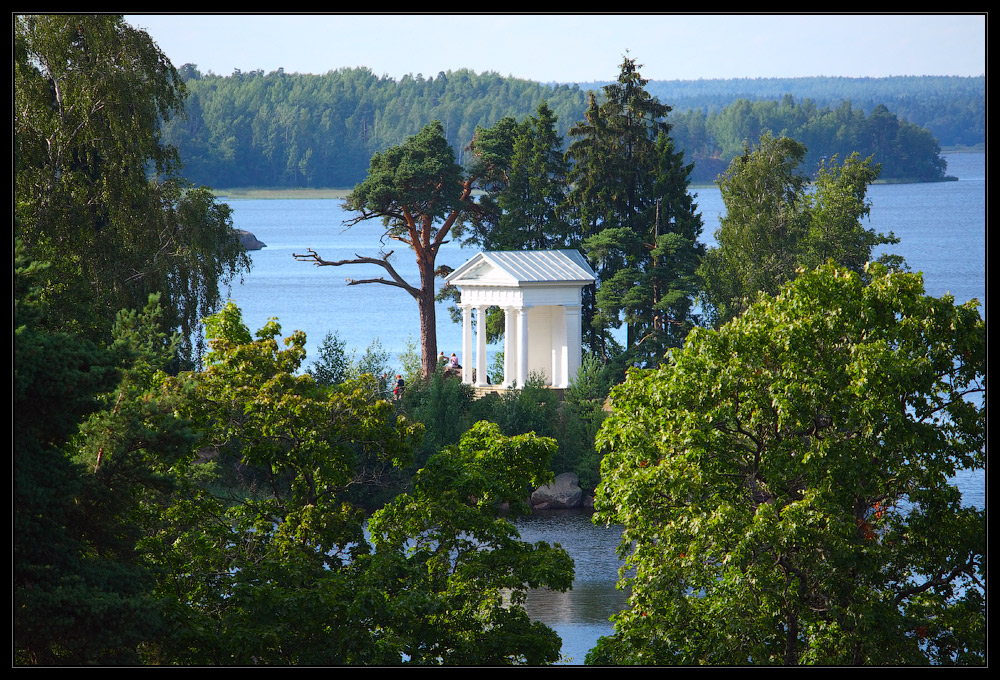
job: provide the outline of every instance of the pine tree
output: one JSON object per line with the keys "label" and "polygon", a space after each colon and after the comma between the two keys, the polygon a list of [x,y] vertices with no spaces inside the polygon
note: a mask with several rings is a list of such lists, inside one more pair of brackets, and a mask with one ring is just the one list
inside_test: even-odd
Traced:
{"label": "pine tree", "polygon": [[475,158],[476,169],[482,165],[483,171],[474,170],[480,177],[476,185],[486,193],[479,201],[479,209],[467,242],[491,251],[503,250],[571,248],[574,237],[562,213],[568,190],[569,165],[562,150],[562,140],[556,128],[558,118],[544,100],[537,108],[536,115],[527,117],[519,123],[512,117],[506,117],[490,128],[478,128],[470,149]]}
{"label": "pine tree", "polygon": [[[519,123],[513,117],[505,117],[489,128],[478,128],[469,149],[474,157],[471,173],[477,176],[477,187],[484,192],[471,215],[469,235],[465,243],[490,251],[537,249],[541,250],[579,247],[579,238],[564,215],[566,198],[569,189],[568,178],[569,164],[562,150],[562,140],[556,128],[558,118],[544,100],[538,107],[534,116],[529,116]],[[504,334],[504,317],[499,308],[490,308],[487,319],[487,333],[491,342]],[[458,300],[458,290],[444,288],[437,298]],[[452,319],[458,323],[460,317],[456,308],[452,308]]]}

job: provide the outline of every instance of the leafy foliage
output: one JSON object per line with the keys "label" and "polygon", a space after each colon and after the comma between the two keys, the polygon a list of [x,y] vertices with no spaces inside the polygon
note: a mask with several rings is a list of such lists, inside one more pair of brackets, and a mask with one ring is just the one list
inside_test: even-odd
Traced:
{"label": "leafy foliage", "polygon": [[[945,146],[982,144],[985,140],[985,75],[975,77],[941,76],[893,76],[882,78],[853,78],[820,76],[797,78],[745,78],[651,82],[651,94],[676,103],[676,109],[697,113],[704,121],[707,110],[717,115],[741,99],[758,102],[753,113],[777,135],[785,128],[791,136],[806,141],[817,154],[815,162],[823,155],[848,155],[853,149],[821,148],[817,138],[804,139],[792,126],[803,120],[787,117],[789,112],[798,107],[803,118],[814,117],[816,121],[809,125],[817,133],[828,133],[831,139],[847,142],[857,135],[859,129],[851,124],[851,117],[864,119],[864,115],[882,104],[892,110],[899,118],[926,128]],[[699,155],[696,148],[684,145],[690,154]],[[780,118],[769,119],[776,112]],[[713,129],[712,136],[720,133]],[[882,157],[879,162],[889,163]]]}
{"label": "leafy foliage", "polygon": [[[205,370],[177,381],[191,380],[193,393],[184,410],[201,434],[203,447],[221,460],[230,459],[256,472],[255,488],[233,488],[227,498],[197,493],[167,509],[168,524],[147,542],[147,551],[164,572],[159,594],[169,601],[173,635],[154,651],[157,659],[186,663],[232,664],[275,663],[345,663],[364,658],[364,631],[351,627],[348,566],[365,548],[361,514],[343,501],[344,490],[384,467],[407,462],[420,428],[396,417],[395,409],[383,400],[375,400],[365,380],[349,382],[331,390],[319,387],[310,376],[295,374],[305,356],[303,333],[293,333],[279,349],[280,328],[273,319],[250,340],[237,308],[231,303],[208,321],[210,346]],[[339,631],[351,629],[362,637],[341,636]]]}
{"label": "leafy foliage", "polygon": [[467,163],[466,147],[478,128],[492,127],[503,117],[521,118],[533,113],[542,101],[547,101],[555,116],[567,121],[574,119],[585,106],[585,92],[573,85],[549,85],[465,69],[427,75],[410,74],[398,79],[377,75],[367,68],[337,68],[321,75],[239,70],[230,75],[202,74],[190,63],[179,69],[191,94],[185,118],[175,118],[166,126],[165,137],[179,148],[193,179],[218,186],[353,187],[364,178],[373,154],[399,145],[433,120],[441,120],[448,144],[454,148],[460,163]]}
{"label": "leafy foliage", "polygon": [[[525,544],[513,525],[531,488],[551,480],[553,465],[576,470],[586,486],[597,483],[594,431],[601,422],[609,367],[635,361],[654,366],[688,332],[700,220],[686,188],[692,171],[670,135],[666,107],[651,97],[630,58],[600,105],[596,97],[574,136],[577,231],[564,210],[569,170],[556,126],[584,96],[574,87],[540,88],[552,99],[524,121],[457,123],[451,87],[511,88],[501,77],[461,72],[381,84],[404,97],[429,91],[442,121],[422,127],[414,105],[403,130],[369,97],[336,134],[336,111],[322,109],[323,150],[309,124],[311,111],[287,103],[308,77],[255,73],[223,79],[181,69],[201,94],[183,123],[181,78],[148,36],[113,16],[15,16],[14,643],[15,662],[50,664],[538,664],[558,659],[559,637],[523,610],[527,588],[569,588],[573,563],[559,546]],[[982,322],[971,307],[923,297],[917,278],[863,267],[872,246],[890,241],[859,227],[878,166],[854,156],[822,166],[811,195],[793,173],[798,150],[789,142],[778,172],[762,163],[782,229],[776,281],[788,280],[790,268],[836,260],[856,273],[824,267],[716,334],[701,332],[656,375],[633,373],[599,442],[608,447],[601,513],[627,525],[623,553],[634,540],[633,604],[592,657],[604,661],[977,663],[984,659],[983,513],[961,506],[947,476],[984,465],[985,407],[965,397],[985,388]],[[219,288],[250,264],[232,230],[229,209],[181,179],[177,152],[160,138],[160,124],[169,119],[203,170],[233,165],[292,185],[316,183],[325,162],[335,174],[384,145],[347,201],[361,220],[380,218],[387,237],[414,249],[422,275],[419,287],[399,279],[385,254],[328,264],[374,262],[390,277],[368,281],[401,287],[421,304],[423,374],[401,403],[389,404],[377,380],[389,360],[379,345],[349,362],[336,336],[328,336],[321,364],[303,376],[304,335],[294,332],[281,347],[275,319],[253,336],[232,304],[205,320],[211,347],[203,371],[167,377],[199,355],[195,320],[218,307]],[[589,360],[561,407],[537,380],[498,399],[472,402],[467,386],[435,374],[433,296],[436,250],[468,224],[496,247],[576,245],[586,236],[589,252],[606,266],[596,304],[599,325],[630,324],[629,352],[599,365]],[[940,172],[935,143],[882,107],[863,122],[884,153],[914,148],[912,173]],[[356,492],[409,470],[415,456],[422,466],[410,489],[371,518],[369,543]],[[256,116],[229,118],[224,133],[200,125],[228,107],[212,105],[210,90],[255,104]],[[354,83],[333,97],[340,108],[374,76],[342,71]],[[475,128],[466,170],[452,149]],[[754,179],[745,159],[726,181]],[[219,468],[230,474],[226,484],[205,484]],[[266,164],[250,150],[266,136]],[[470,195],[476,181],[488,192],[477,204]],[[278,121],[294,121],[294,131],[279,135]],[[484,413],[500,424],[468,424]],[[740,104],[740,125],[755,114]],[[762,209],[746,203],[745,222]]]}
{"label": "leafy foliage", "polygon": [[[232,303],[209,321],[211,349],[205,370],[189,376],[194,392],[184,411],[202,434],[204,450],[229,457],[256,471],[257,484],[222,497],[193,492],[166,509],[167,523],[142,546],[163,575],[156,593],[165,600],[170,634],[146,650],[150,661],[205,664],[264,664],[539,663],[556,659],[560,643],[554,632],[529,620],[522,607],[524,589],[540,585],[568,588],[573,568],[565,553],[543,544],[528,546],[518,541],[511,523],[499,518],[493,504],[522,498],[526,485],[544,476],[553,443],[531,437],[507,439],[483,425],[465,436],[457,449],[433,456],[415,479],[413,493],[401,496],[369,521],[370,543],[364,532],[364,516],[346,500],[351,487],[409,462],[424,428],[397,414],[396,406],[376,396],[369,375],[328,388],[296,372],[304,356],[304,335],[294,332],[279,349],[279,325],[272,320],[249,342],[237,308]],[[512,590],[513,607],[502,597]]]}
{"label": "leafy foliage", "polygon": [[605,402],[612,384],[609,370],[614,364],[604,365],[593,355],[584,356],[582,364],[571,386],[566,390],[564,401],[560,404],[557,435],[559,451],[553,462],[553,470],[560,473],[568,471],[577,474],[582,488],[588,491],[595,489],[600,481],[600,466],[602,456],[595,446],[597,433],[608,414],[605,410]]}
{"label": "leafy foliage", "polygon": [[425,435],[415,457],[417,464],[422,467],[430,457],[450,446],[458,445],[462,435],[473,425],[474,400],[472,388],[455,377],[446,375],[443,366],[439,366],[429,381],[419,381],[409,384],[404,394],[403,408],[408,416],[425,427]]}
{"label": "leafy foliage", "polygon": [[[762,295],[775,295],[781,286],[794,278],[799,267],[811,268],[832,260],[859,273],[870,259],[875,246],[899,242],[891,233],[887,236],[865,228],[861,220],[869,214],[870,204],[866,198],[867,188],[878,176],[878,166],[853,154],[840,163],[836,157],[822,165],[812,188],[808,177],[798,172],[807,149],[797,141],[764,134],[755,148],[746,147],[743,155],[735,160],[718,182],[727,210],[715,235],[718,246],[707,251],[700,272],[703,283],[701,301],[709,318],[716,327],[735,317]],[[884,261],[898,263],[899,258],[889,257]]]}
{"label": "leafy foliage", "polygon": [[521,542],[512,521],[498,515],[497,505],[509,504],[512,519],[528,509],[525,502],[530,489],[552,479],[547,465],[556,443],[533,435],[503,437],[495,424],[479,422],[463,435],[459,444],[433,456],[415,478],[413,492],[401,496],[373,516],[369,524],[375,553],[360,560],[360,565],[379,577],[368,593],[381,625],[377,628],[381,639],[396,641],[409,663],[495,665],[517,663],[537,664],[557,661],[561,644],[557,635],[543,624],[530,621],[523,606],[528,588],[548,587],[564,591],[572,585],[573,562],[561,547]]}
{"label": "leafy foliage", "polygon": [[616,617],[614,637],[603,639],[587,660],[600,663],[819,664],[869,664],[982,663],[985,658],[985,512],[964,506],[950,478],[959,470],[982,469],[985,463],[985,326],[974,301],[964,305],[925,296],[920,276],[868,266],[869,285],[856,273],[826,265],[795,279],[775,299],[764,299],[718,331],[697,330],[659,371],[631,371],[627,382],[612,392],[614,410],[598,439],[607,449],[597,503],[598,519],[624,525],[620,553],[636,571],[623,581],[632,588],[629,608]]}
{"label": "leafy foliage", "polygon": [[219,303],[219,287],[250,265],[233,229],[228,207],[216,203],[207,190],[191,188],[180,176],[177,151],[161,142],[159,123],[181,110],[185,90],[175,70],[149,36],[111,15],[15,16],[14,87],[15,204],[16,232],[36,259],[50,262],[51,283],[65,324],[105,343],[118,310],[142,308],[151,293],[160,293],[166,324],[181,334],[181,359],[194,359],[198,349],[190,340],[199,331],[197,321]]}

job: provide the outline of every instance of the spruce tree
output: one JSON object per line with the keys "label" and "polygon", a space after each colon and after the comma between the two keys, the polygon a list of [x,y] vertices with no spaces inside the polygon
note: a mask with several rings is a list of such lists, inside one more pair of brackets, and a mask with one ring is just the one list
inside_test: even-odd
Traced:
{"label": "spruce tree", "polygon": [[593,96],[583,121],[569,131],[574,140],[567,154],[574,164],[570,177],[573,187],[568,200],[586,253],[599,275],[594,297],[585,296],[585,320],[590,323],[585,336],[592,351],[606,358],[616,351],[608,330],[627,324],[626,348],[629,361],[657,366],[667,347],[680,345],[691,322],[691,301],[695,290],[694,275],[703,248],[697,243],[702,223],[687,187],[692,166],[683,164],[683,152],[676,151],[665,118],[671,108],[650,95],[633,59],[625,57],[617,81],[604,88],[605,100],[599,104]]}

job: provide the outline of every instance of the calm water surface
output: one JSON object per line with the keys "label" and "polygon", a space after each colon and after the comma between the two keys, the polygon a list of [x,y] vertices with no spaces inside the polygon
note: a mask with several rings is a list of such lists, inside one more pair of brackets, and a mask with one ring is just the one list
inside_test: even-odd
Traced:
{"label": "calm water surface", "polygon": [[[317,349],[326,333],[333,330],[360,353],[376,338],[395,356],[419,338],[419,324],[415,301],[402,290],[378,284],[347,286],[346,278],[367,278],[385,273],[377,266],[318,267],[293,260],[292,253],[314,248],[328,261],[378,253],[382,228],[378,220],[345,230],[341,224],[348,215],[337,200],[229,200],[237,227],[251,231],[268,246],[253,253],[253,271],[231,287],[230,296],[241,306],[246,322],[254,331],[276,315],[286,333],[299,328],[307,333],[307,365],[317,358]],[[913,270],[924,272],[927,293],[938,296],[950,291],[959,302],[978,297],[985,317],[985,154],[948,154],[949,173],[961,177],[959,182],[872,186],[868,192],[873,204],[869,226],[879,232],[893,232],[902,242],[882,250],[902,254]],[[712,246],[723,204],[717,187],[695,189],[705,225],[701,240]],[[461,349],[461,328],[448,317],[446,303],[438,304],[438,346],[447,354]],[[458,267],[476,252],[452,242],[442,247],[437,264]],[[418,279],[413,255],[388,242],[385,250],[397,249],[392,260],[403,276],[414,283]]]}
{"label": "calm water surface", "polygon": [[[297,328],[307,333],[308,366],[327,332],[334,331],[360,354],[375,338],[395,357],[418,339],[419,321],[415,302],[401,290],[378,284],[349,286],[344,279],[376,277],[384,272],[375,266],[318,267],[294,261],[292,253],[314,248],[328,261],[378,253],[381,223],[359,225],[345,231],[341,224],[347,215],[336,200],[230,200],[236,227],[252,231],[268,248],[253,253],[254,270],[230,290],[252,331],[262,326],[270,316],[277,316],[286,334]],[[880,232],[892,232],[902,241],[881,251],[903,255],[912,270],[923,272],[927,294],[938,296],[951,293],[958,303],[977,298],[986,317],[985,154],[947,154],[948,173],[961,179],[957,182],[872,186],[868,193],[873,205],[868,226]],[[614,552],[621,534],[618,528],[593,526],[588,513],[565,511],[526,519],[519,524],[524,540],[561,543],[576,560],[576,581],[571,593],[533,592],[528,601],[529,614],[554,628],[564,640],[563,655],[572,663],[580,663],[599,637],[613,632],[607,618],[626,604],[626,595],[615,588],[620,564]],[[695,189],[705,225],[703,241],[712,246],[723,207],[718,187]],[[985,509],[985,472],[976,470],[955,477],[966,504]],[[461,349],[461,327],[449,320],[447,305],[438,304],[438,347],[447,354]],[[476,252],[452,242],[442,247],[437,264],[458,267]],[[386,249],[398,248],[392,259],[406,280],[418,281],[415,263],[410,253],[388,243]]]}

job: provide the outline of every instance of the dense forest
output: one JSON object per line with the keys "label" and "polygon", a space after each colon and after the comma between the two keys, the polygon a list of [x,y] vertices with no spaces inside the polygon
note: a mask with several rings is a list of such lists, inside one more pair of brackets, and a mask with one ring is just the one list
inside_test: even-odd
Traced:
{"label": "dense forest", "polygon": [[[441,120],[447,138],[462,163],[477,126],[489,127],[505,116],[524,118],[544,100],[557,118],[557,132],[565,138],[572,122],[581,118],[587,105],[587,90],[577,85],[547,85],[525,80],[466,70],[440,72],[436,76],[408,75],[397,81],[364,68],[340,69],[319,75],[253,71],[221,76],[202,73],[189,63],[178,70],[189,92],[185,117],[172,119],[164,128],[164,140],[178,148],[191,180],[219,187],[350,187],[363,179],[371,154],[402,142],[432,120]],[[673,124],[675,143],[695,164],[692,180],[711,183],[748,142],[754,142],[764,130],[806,143],[811,167],[820,159],[858,151],[882,164],[882,180],[936,180],[944,175],[938,147],[985,143],[985,83],[981,78],[799,79],[793,80],[664,82],[650,84],[650,93],[674,109],[667,119]]]}
{"label": "dense forest", "polygon": [[186,172],[193,181],[219,186],[350,187],[363,179],[373,153],[401,143],[432,120],[441,120],[448,141],[461,158],[477,126],[490,126],[505,115],[525,117],[545,98],[561,120],[572,121],[585,106],[585,92],[570,86],[550,87],[523,80],[505,79],[494,73],[477,74],[466,70],[439,74],[430,78],[407,76],[398,81],[376,75],[366,68],[340,69],[319,76],[256,71],[226,76],[202,76],[191,66],[179,68],[189,92],[186,119],[172,120],[164,129],[164,140],[177,147],[185,161]]}
{"label": "dense forest", "polygon": [[800,101],[810,98],[818,107],[836,109],[848,100],[854,108],[869,113],[881,104],[902,119],[931,131],[943,147],[969,147],[985,144],[986,100],[986,77],[924,76],[896,76],[881,78],[817,77],[803,78],[772,78],[681,81],[651,81],[649,87],[651,94],[672,105],[678,111],[697,109],[707,112],[719,111],[739,99],[754,100],[780,100],[787,94]]}
{"label": "dense forest", "polygon": [[[346,202],[356,222],[372,219],[420,266],[420,286],[403,282],[384,253],[385,277],[351,282],[401,287],[432,310],[437,247],[456,237],[486,248],[579,248],[593,265],[598,281],[581,299],[586,360],[561,400],[539,378],[480,400],[436,363],[432,315],[421,351],[405,358],[405,391],[391,394],[378,346],[356,361],[331,333],[316,364],[304,368],[306,336],[271,319],[260,329],[247,328],[235,303],[222,304],[220,292],[250,266],[225,204],[186,180],[160,126],[182,111],[186,92],[180,74],[147,34],[114,15],[15,16],[14,87],[13,655],[17,665],[539,665],[560,660],[560,636],[527,613],[529,590],[572,588],[574,561],[560,544],[523,541],[516,524],[532,491],[570,469],[595,493],[595,520],[621,525],[629,603],[586,659],[599,664],[973,665],[985,663],[985,510],[963,505],[951,476],[985,467],[985,324],[975,302],[925,296],[922,279],[892,254],[873,260],[874,247],[896,241],[863,225],[879,163],[856,152],[809,169],[806,144],[768,129],[748,141],[718,179],[726,211],[712,249],[697,241],[703,225],[689,187],[694,168],[673,140],[668,106],[650,94],[634,59],[624,58],[617,81],[588,94],[578,115],[525,94],[522,117],[483,110],[474,130],[457,118],[387,126],[387,109],[372,107],[341,136],[386,134]],[[310,153],[311,109],[285,107],[280,97],[266,111],[290,125],[272,129],[248,114],[221,144],[245,164],[254,134],[271,140],[277,178],[286,143],[300,149],[284,180],[303,183],[336,158]],[[290,96],[325,78],[256,74],[202,80],[226,89],[246,113],[244,82],[264,101],[271,80]],[[345,70],[339,74],[417,94],[431,81],[399,83]],[[195,134],[221,100],[206,97],[192,103]],[[449,89],[443,86],[435,104],[444,118]],[[779,108],[793,120],[798,105],[789,97]],[[453,136],[472,135],[458,156]],[[626,326],[624,345],[609,332]]]}

